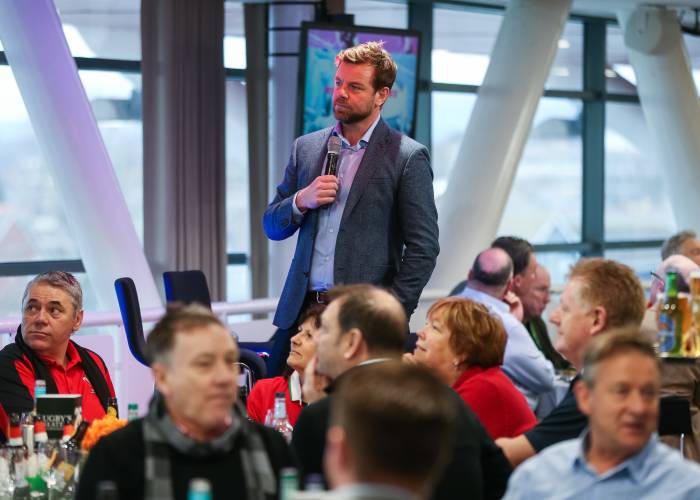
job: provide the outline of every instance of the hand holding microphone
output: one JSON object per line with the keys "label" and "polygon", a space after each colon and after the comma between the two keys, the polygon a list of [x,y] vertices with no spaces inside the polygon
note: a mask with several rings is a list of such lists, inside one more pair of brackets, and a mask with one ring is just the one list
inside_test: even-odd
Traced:
{"label": "hand holding microphone", "polygon": [[296,205],[302,213],[308,210],[328,205],[334,202],[336,198],[338,189],[337,171],[341,146],[341,141],[339,137],[335,136],[331,136],[328,142],[328,151],[323,175],[316,177],[307,187],[300,191],[296,198]]}

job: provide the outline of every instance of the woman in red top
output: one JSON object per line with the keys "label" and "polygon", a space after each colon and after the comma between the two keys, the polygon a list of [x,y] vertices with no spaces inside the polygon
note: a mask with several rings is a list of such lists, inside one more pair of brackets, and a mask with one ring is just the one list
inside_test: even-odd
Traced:
{"label": "woman in red top", "polygon": [[262,379],[255,384],[247,399],[247,410],[249,418],[260,423],[265,423],[267,414],[274,410],[275,393],[280,392],[285,393],[287,417],[291,425],[294,426],[305,402],[302,391],[304,371],[308,363],[315,355],[318,338],[318,330],[320,326],[320,316],[326,306],[321,304],[312,304],[303,315],[298,329],[298,333],[291,338],[291,350],[286,362],[290,369],[286,375],[272,378]]}
{"label": "woman in red top", "polygon": [[537,422],[524,397],[501,370],[507,338],[502,322],[483,306],[467,299],[456,297],[449,297],[435,302],[428,311],[428,320],[424,328],[418,332],[418,338],[413,355],[406,355],[407,360],[418,362],[434,370],[439,377],[456,391],[472,409],[493,439],[518,436],[533,427]]}

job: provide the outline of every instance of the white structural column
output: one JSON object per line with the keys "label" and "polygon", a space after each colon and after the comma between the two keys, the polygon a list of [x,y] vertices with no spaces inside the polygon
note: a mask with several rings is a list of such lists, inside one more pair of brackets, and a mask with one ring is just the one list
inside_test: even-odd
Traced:
{"label": "white structural column", "polygon": [[[301,22],[314,20],[314,5],[282,0],[269,4],[270,43],[270,113],[269,126],[270,148],[270,201],[274,195],[275,187],[281,182],[291,151],[291,146],[297,134],[296,127],[297,94],[298,90],[299,45]],[[271,241],[269,248],[269,296],[277,296],[281,293],[294,252],[297,235],[282,241]],[[259,228],[262,232],[262,220]]]}
{"label": "white structural column", "polygon": [[[84,265],[102,308],[114,310],[118,308],[113,283],[117,277],[128,276],[134,278],[143,307],[156,307],[162,304],[93,114],[63,33],[59,17],[52,0],[34,0],[27,2],[12,0],[0,0],[0,38],[26,107],[36,136],[64,205],[72,234],[76,238]],[[153,389],[144,381],[150,378],[149,371],[139,365],[128,352],[123,334],[116,342],[119,373],[113,374],[123,400],[144,403]],[[128,384],[124,377],[128,373],[132,384]]]}
{"label": "white structural column", "polygon": [[465,277],[478,251],[488,246],[496,234],[515,174],[550,67],[558,47],[558,42],[570,10],[570,0],[513,0],[508,4],[484,81],[481,86],[445,192],[439,202],[440,241],[441,251],[436,269],[430,284],[431,288],[448,289]]}
{"label": "white structural column", "polygon": [[700,197],[697,190],[700,181],[700,105],[685,44],[675,12],[664,8],[640,7],[633,11],[618,12],[618,19],[624,30],[624,37],[630,60],[635,72],[638,92],[652,142],[655,147],[659,166],[664,168],[672,207],[679,229],[688,229],[700,230]]}

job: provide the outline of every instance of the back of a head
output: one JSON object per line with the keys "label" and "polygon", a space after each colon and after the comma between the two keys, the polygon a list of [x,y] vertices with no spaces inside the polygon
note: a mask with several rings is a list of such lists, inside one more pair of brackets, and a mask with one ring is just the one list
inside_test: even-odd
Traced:
{"label": "back of a head", "polygon": [[425,368],[393,361],[370,365],[350,372],[341,381],[332,401],[331,425],[339,427],[345,432],[352,455],[352,466],[359,481],[364,482],[412,485],[416,490],[428,490],[439,476],[450,457],[451,446],[457,418],[455,405],[447,387]]}
{"label": "back of a head", "polygon": [[513,265],[512,260],[506,251],[497,247],[493,247],[483,251],[478,254],[473,263],[469,277],[471,281],[475,281],[487,288],[495,290],[504,290],[513,276]]}
{"label": "back of a head", "polygon": [[639,327],[642,321],[646,307],[644,293],[641,283],[632,269],[628,266],[612,260],[601,258],[586,258],[578,261],[572,268],[569,276],[570,280],[578,280],[582,285],[580,289],[580,299],[590,307],[602,306],[606,313],[606,322],[605,329],[628,327]]}
{"label": "back of a head", "polygon": [[698,236],[693,230],[683,230],[673,235],[665,241],[661,249],[661,253],[662,261],[673,255],[681,254],[681,248],[684,242],[690,239],[694,239]]}
{"label": "back of a head", "polygon": [[369,352],[374,355],[387,354],[402,355],[408,331],[408,325],[404,309],[395,297],[388,292],[372,285],[362,284],[355,284],[335,287],[329,292],[330,301],[339,301],[338,324],[342,332],[347,332],[354,328],[362,332],[363,338]]}
{"label": "back of a head", "polygon": [[513,274],[517,275],[524,271],[528,266],[531,254],[534,252],[533,246],[525,239],[514,236],[503,236],[497,238],[492,242],[491,247],[501,248],[508,253],[513,263]]}

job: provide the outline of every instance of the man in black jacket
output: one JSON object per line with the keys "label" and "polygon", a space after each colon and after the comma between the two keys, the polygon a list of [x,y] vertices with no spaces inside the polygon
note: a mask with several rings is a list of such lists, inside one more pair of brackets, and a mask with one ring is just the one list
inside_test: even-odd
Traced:
{"label": "man in black jacket", "polygon": [[81,476],[77,498],[81,500],[95,499],[99,481],[110,480],[116,483],[120,498],[186,499],[190,480],[201,477],[209,481],[213,498],[233,498],[251,500],[271,500],[279,497],[278,479],[281,468],[293,464],[290,450],[281,435],[273,430],[248,421],[244,413],[236,408],[238,365],[238,349],[229,332],[209,310],[196,305],[169,310],[154,328],[147,341],[150,359],[158,394],[152,401],[146,416],[101,439],[92,450]]}
{"label": "man in black jacket", "polygon": [[[319,341],[317,349],[317,371],[333,381],[327,389],[330,395],[308,406],[302,411],[293,433],[292,445],[300,462],[301,476],[323,472],[322,465],[333,389],[349,371],[361,370],[363,366],[391,359],[398,359],[402,354],[406,335],[405,328],[406,320],[404,311],[397,299],[390,293],[369,285],[352,285],[333,289],[330,295],[331,302],[322,315]],[[449,391],[447,396],[453,398],[457,414],[457,429],[453,442],[452,457],[445,471],[439,479],[431,498],[448,500],[463,499],[499,498],[503,495],[511,469],[503,454],[487,434],[477,418],[456,393]]]}

